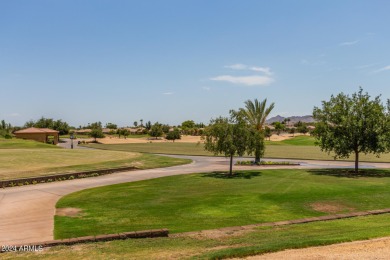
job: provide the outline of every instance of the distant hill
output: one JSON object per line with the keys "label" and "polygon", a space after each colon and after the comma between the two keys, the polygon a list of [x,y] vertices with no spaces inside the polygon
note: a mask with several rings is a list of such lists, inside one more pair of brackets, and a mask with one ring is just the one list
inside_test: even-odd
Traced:
{"label": "distant hill", "polygon": [[276,116],[271,118],[270,118],[266,121],[268,124],[272,124],[274,122],[281,122],[285,119],[287,118],[290,119],[290,123],[296,123],[300,121],[306,123],[311,123],[315,122],[312,116],[310,115],[303,116],[299,116],[283,117],[279,115]]}

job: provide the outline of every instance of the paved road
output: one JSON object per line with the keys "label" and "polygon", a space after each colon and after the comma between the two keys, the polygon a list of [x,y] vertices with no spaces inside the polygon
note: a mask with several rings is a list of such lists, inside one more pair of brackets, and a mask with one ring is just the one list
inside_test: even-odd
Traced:
{"label": "paved road", "polygon": [[[71,149],[72,144],[72,140],[69,138],[61,138],[61,142],[57,144],[59,145],[58,146],[62,147],[66,149]],[[91,148],[80,146],[78,146],[78,141],[80,141],[83,139],[73,139],[73,149],[91,149]]]}
{"label": "paved road", "polygon": [[[194,160],[191,164],[171,167],[146,170],[141,170],[116,173],[93,178],[79,179],[68,181],[41,184],[10,188],[0,190],[0,245],[8,245],[32,242],[41,242],[53,239],[55,205],[60,198],[64,195],[89,188],[103,186],[113,184],[143,180],[175,175],[228,169],[228,159],[217,157],[179,156],[174,157],[187,158]],[[288,160],[300,162],[302,165],[294,168],[330,168],[353,167],[353,162],[323,161],[293,160]],[[376,168],[390,168],[390,163],[361,163],[361,167]],[[286,168],[286,166],[273,166],[266,169]],[[248,166],[238,166],[234,169],[248,169]]]}

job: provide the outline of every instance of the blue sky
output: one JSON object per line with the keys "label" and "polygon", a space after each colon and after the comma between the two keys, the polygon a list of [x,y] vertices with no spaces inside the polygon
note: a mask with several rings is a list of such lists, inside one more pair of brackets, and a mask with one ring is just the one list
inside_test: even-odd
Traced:
{"label": "blue sky", "polygon": [[0,118],[15,125],[22,125],[29,119],[37,120],[42,116],[64,120],[76,126],[98,121],[115,123],[121,126],[131,125],[137,120],[177,124],[189,119],[206,123],[213,117],[227,115],[229,110],[242,107],[245,100],[257,98],[275,102],[274,115],[290,116],[311,114],[314,106],[318,106],[332,94],[356,92],[360,85],[373,96],[382,94],[382,101],[390,97],[390,28],[390,1],[318,1],[314,0],[236,1],[203,1],[199,0],[177,1],[133,1],[71,0],[55,1],[1,0],[0,5]]}

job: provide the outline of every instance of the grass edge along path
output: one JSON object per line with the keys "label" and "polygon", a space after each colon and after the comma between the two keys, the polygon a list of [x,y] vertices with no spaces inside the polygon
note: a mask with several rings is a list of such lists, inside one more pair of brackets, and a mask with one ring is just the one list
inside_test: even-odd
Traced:
{"label": "grass edge along path", "polygon": [[36,258],[50,260],[61,258],[66,259],[98,259],[103,258],[130,259],[221,259],[235,257],[243,257],[279,251],[287,249],[293,249],[328,245],[346,242],[367,240],[382,237],[390,236],[390,217],[385,214],[329,221],[290,225],[279,227],[259,227],[245,232],[217,237],[176,236],[165,238],[119,240],[107,242],[103,242],[65,246],[56,246],[39,253],[29,252],[20,252],[3,254],[1,259],[31,259]]}

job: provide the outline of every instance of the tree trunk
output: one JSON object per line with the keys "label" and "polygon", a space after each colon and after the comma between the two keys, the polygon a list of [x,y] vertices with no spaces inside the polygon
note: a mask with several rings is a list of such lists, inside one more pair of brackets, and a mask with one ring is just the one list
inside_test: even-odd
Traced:
{"label": "tree trunk", "polygon": [[232,171],[233,163],[233,155],[231,155],[230,158],[230,165],[229,176],[232,176],[233,175]]}
{"label": "tree trunk", "polygon": [[259,148],[256,148],[255,153],[255,164],[256,164],[260,163],[261,159],[261,152]]}
{"label": "tree trunk", "polygon": [[359,163],[359,152],[357,151],[355,151],[355,172],[357,175],[358,171],[358,169],[359,165],[358,167]]}

